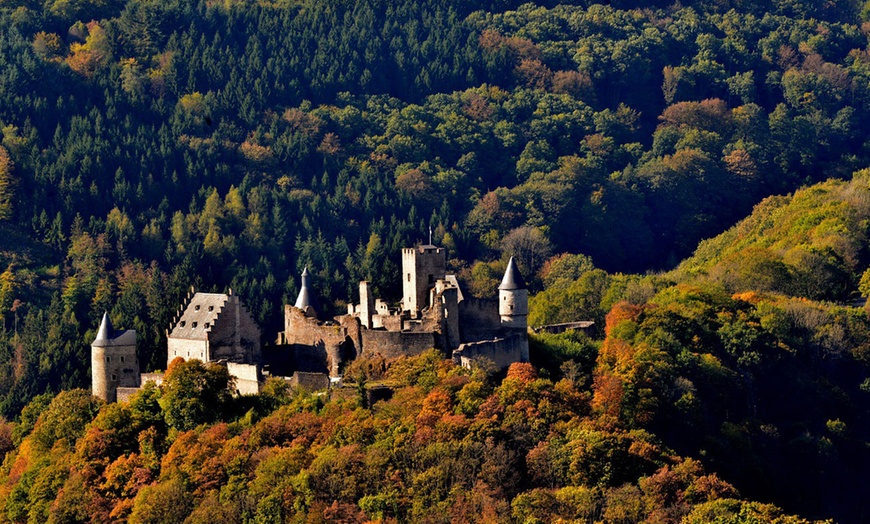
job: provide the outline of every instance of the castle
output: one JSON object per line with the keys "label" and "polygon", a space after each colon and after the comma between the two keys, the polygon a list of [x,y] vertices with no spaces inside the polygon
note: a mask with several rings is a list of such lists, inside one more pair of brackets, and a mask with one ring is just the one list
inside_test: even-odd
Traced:
{"label": "castle", "polygon": [[[297,301],[284,307],[284,328],[273,345],[260,347],[261,331],[240,299],[231,293],[189,293],[167,332],[167,364],[176,358],[218,362],[227,367],[240,394],[257,393],[268,375],[283,377],[295,385],[319,390],[339,380],[346,365],[358,357],[393,359],[437,348],[465,367],[484,360],[502,370],[515,362],[527,362],[529,358],[527,330],[528,295],[521,273],[511,257],[498,290],[498,298],[482,299],[464,296],[455,276],[446,274],[446,250],[431,244],[402,249],[402,298],[397,307],[373,296],[369,281],[359,282],[359,303],[348,305],[348,313],[329,319],[319,319],[307,266],[303,272]],[[162,381],[160,374],[140,374],[136,351],[136,331],[115,332],[106,314],[92,346],[92,394],[109,402],[126,399],[148,380]]]}

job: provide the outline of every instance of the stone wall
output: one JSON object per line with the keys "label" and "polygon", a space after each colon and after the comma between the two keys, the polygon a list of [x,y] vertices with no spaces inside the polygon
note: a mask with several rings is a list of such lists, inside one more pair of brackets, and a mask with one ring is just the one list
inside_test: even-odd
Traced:
{"label": "stone wall", "polygon": [[248,311],[241,303],[237,296],[230,295],[208,334],[210,354],[208,360],[225,360],[229,362],[254,364],[261,362],[260,330]]}
{"label": "stone wall", "polygon": [[206,340],[173,338],[169,338],[167,342],[168,351],[167,364],[167,368],[169,363],[177,357],[181,357],[185,360],[196,359],[206,362],[209,360],[208,344]]}
{"label": "stone wall", "polygon": [[330,384],[329,376],[325,373],[319,373],[301,372],[297,371],[290,377],[289,382],[290,386],[295,389],[303,389],[309,391],[316,391],[328,389]]}
{"label": "stone wall", "polygon": [[164,373],[142,373],[141,376],[141,384],[145,384],[147,382],[154,382],[158,386],[162,385],[164,378]]}
{"label": "stone wall", "polygon": [[260,373],[257,365],[228,362],[226,364],[228,372],[235,380],[235,388],[239,394],[257,394],[260,390]]}
{"label": "stone wall", "polygon": [[459,328],[462,341],[471,342],[492,339],[493,333],[501,329],[501,320],[499,314],[498,301],[493,299],[482,299],[471,297],[467,297],[459,303]]}
{"label": "stone wall", "polygon": [[116,390],[116,402],[129,402],[130,398],[138,392],[141,391],[141,387],[118,387]]}
{"label": "stone wall", "polygon": [[488,361],[495,365],[497,369],[502,370],[506,369],[515,362],[529,362],[529,354],[527,333],[518,331],[502,338],[463,344],[453,352],[453,360],[464,367],[470,367],[477,362]]}
{"label": "stone wall", "polygon": [[362,346],[360,323],[359,318],[349,315],[337,317],[335,322],[321,322],[314,318],[306,317],[301,310],[289,305],[285,307],[285,341],[290,347],[298,370],[309,371],[319,371],[315,362],[325,362],[329,376],[340,376],[344,363],[356,358]]}
{"label": "stone wall", "polygon": [[362,331],[363,339],[363,356],[370,357],[380,356],[386,359],[391,359],[409,355],[416,355],[436,347],[436,334],[432,332],[398,332],[375,330],[367,331]]}

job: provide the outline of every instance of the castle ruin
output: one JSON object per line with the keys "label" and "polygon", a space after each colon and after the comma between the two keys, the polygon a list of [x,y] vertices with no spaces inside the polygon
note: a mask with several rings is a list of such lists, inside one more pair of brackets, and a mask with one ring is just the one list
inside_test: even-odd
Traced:
{"label": "castle ruin", "polygon": [[[501,370],[516,362],[527,362],[529,358],[527,330],[528,294],[516,263],[510,259],[496,298],[482,299],[464,296],[455,276],[446,274],[446,250],[431,244],[402,249],[402,300],[395,306],[374,295],[368,281],[359,282],[359,303],[348,305],[347,313],[330,319],[319,319],[307,266],[303,272],[300,290],[295,304],[284,306],[284,328],[275,344],[262,349],[260,329],[238,297],[230,293],[189,293],[168,330],[167,365],[176,358],[193,359],[225,365],[235,380],[239,394],[257,393],[268,375],[283,376],[293,384],[318,388],[339,380],[346,364],[359,357],[381,358],[387,361],[403,356],[416,355],[435,347],[465,367],[484,360]],[[146,380],[161,381],[160,374],[139,374],[135,331],[114,332],[105,314],[100,330],[92,346],[93,394],[109,402],[126,399]]]}

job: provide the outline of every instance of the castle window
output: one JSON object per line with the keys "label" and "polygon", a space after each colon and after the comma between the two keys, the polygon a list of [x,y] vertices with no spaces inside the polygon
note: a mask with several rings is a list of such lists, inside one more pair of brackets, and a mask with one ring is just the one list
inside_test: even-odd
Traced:
{"label": "castle window", "polygon": [[111,357],[107,356],[106,358],[106,362],[109,363],[111,362]]}
{"label": "castle window", "polygon": [[182,320],[180,323],[181,328],[182,327],[185,327],[186,323],[187,322]]}
{"label": "castle window", "polygon": [[211,311],[209,312],[213,311],[214,307],[215,306],[210,305],[208,308],[208,311]]}
{"label": "castle window", "polygon": [[199,311],[200,309],[200,305],[196,305],[195,307],[195,311]]}
{"label": "castle window", "polygon": [[409,272],[407,275],[407,281],[410,282],[411,282],[411,275]]}
{"label": "castle window", "polygon": [[195,328],[197,327],[198,323],[196,322],[192,322],[192,327]]}
{"label": "castle window", "polygon": [[204,325],[204,328],[208,329],[210,327],[210,323],[206,322]]}
{"label": "castle window", "polygon": [[120,360],[122,364],[123,363],[125,362],[125,358],[124,356],[120,356]]}
{"label": "castle window", "polygon": [[117,381],[117,376],[114,374],[111,375],[111,380],[113,381]]}

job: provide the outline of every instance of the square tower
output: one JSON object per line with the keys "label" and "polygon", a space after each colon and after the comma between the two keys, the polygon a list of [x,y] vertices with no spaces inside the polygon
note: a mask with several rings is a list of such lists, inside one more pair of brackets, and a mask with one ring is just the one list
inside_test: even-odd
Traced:
{"label": "square tower", "polygon": [[402,310],[410,312],[412,317],[417,317],[422,309],[428,306],[427,301],[429,289],[433,288],[438,280],[444,279],[446,274],[446,249],[437,247],[433,245],[421,245],[416,247],[402,249],[402,279],[403,289]]}

